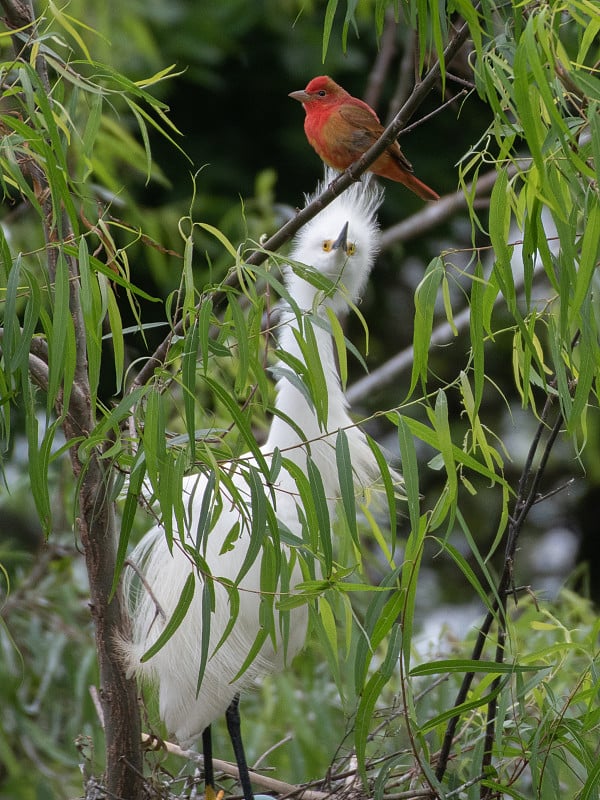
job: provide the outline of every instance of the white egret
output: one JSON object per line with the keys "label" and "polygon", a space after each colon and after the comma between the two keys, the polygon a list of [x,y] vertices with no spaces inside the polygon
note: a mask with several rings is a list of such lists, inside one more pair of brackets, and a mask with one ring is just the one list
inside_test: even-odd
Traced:
{"label": "white egret", "polygon": [[[231,465],[229,489],[225,480],[219,484],[219,511],[199,549],[213,579],[214,608],[210,618],[208,657],[198,686],[202,653],[203,604],[207,598],[201,587],[207,576],[200,573],[185,547],[196,549],[199,521],[216,502],[208,475],[188,475],[183,482],[190,522],[170,550],[160,525],[145,535],[131,557],[145,578],[133,587],[134,573],[129,569],[126,590],[131,599],[132,639],[123,645],[129,667],[141,678],[158,684],[159,712],[167,728],[185,746],[203,734],[208,785],[213,779],[210,762],[210,723],[225,713],[236,753],[245,800],[253,798],[239,736],[238,695],[260,677],[280,669],[301,649],[306,636],[307,614],[305,606],[295,607],[281,626],[275,609],[277,636],[267,638],[249,667],[238,676],[261,631],[261,556],[257,557],[238,584],[239,611],[225,641],[220,642],[231,620],[231,601],[223,582],[236,583],[250,547],[250,488],[248,464],[257,467],[256,457],[250,455]],[[378,252],[379,234],[376,213],[383,195],[372,178],[363,178],[337,198],[298,232],[289,261],[308,265],[332,282],[329,291],[317,288],[288,265],[284,270],[285,286],[296,307],[283,306],[280,319],[279,348],[303,364],[302,331],[310,324],[323,370],[327,401],[320,420],[298,374],[292,374],[289,357],[274,370],[277,377],[275,411],[267,440],[260,450],[271,469],[275,452],[299,466],[306,475],[308,452],[321,477],[332,520],[340,491],[335,446],[339,428],[346,432],[357,495],[380,477],[377,463],[362,431],[352,424],[336,366],[334,345],[327,321],[327,307],[339,315],[360,298]],[[302,537],[299,488],[284,463],[272,482],[259,472],[266,502],[272,504],[277,520],[297,536]],[[190,573],[196,574],[196,590],[184,620],[163,647],[147,661],[139,659],[156,642],[175,609]],[[290,591],[303,579],[293,548],[281,547],[288,565],[286,582]],[[247,511],[240,508],[240,497],[248,499]],[[326,184],[336,173],[326,172]],[[288,629],[284,644],[281,628]]]}

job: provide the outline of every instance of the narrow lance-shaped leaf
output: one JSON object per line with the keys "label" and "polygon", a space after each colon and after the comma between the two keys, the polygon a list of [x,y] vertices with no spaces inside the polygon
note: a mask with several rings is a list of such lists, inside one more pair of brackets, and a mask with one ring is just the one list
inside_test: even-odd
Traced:
{"label": "narrow lance-shaped leaf", "polygon": [[201,634],[201,647],[200,662],[198,667],[197,686],[197,693],[199,693],[201,686],[209,655],[211,624],[215,600],[214,593],[213,580],[207,571],[202,578],[202,605]]}
{"label": "narrow lance-shaped leaf", "polygon": [[[452,445],[452,454],[456,462],[475,471],[495,483],[499,481],[507,485],[502,477],[489,469],[471,455],[465,452],[455,445]],[[418,420],[413,419],[409,417],[404,417],[405,423],[411,432],[422,441],[439,450],[438,443],[438,438],[436,432],[426,425]]]}
{"label": "narrow lance-shaped leaf", "polygon": [[508,200],[509,189],[508,184],[508,172],[503,168],[499,173],[491,193],[489,219],[489,232],[495,258],[494,269],[494,274],[497,279],[510,312],[515,314],[516,306],[516,296],[511,261],[513,249],[509,244],[510,216],[510,206]]}
{"label": "narrow lance-shaped leaf", "polygon": [[448,417],[448,404],[445,392],[440,389],[437,393],[433,419],[437,435],[437,445],[444,462],[447,478],[444,496],[435,508],[430,520],[430,525],[432,529],[438,526],[446,517],[448,513],[453,517],[452,508],[456,498],[458,489],[458,482],[454,457],[454,451]]}
{"label": "narrow lance-shaped leaf", "polygon": [[126,559],[130,537],[137,511],[139,502],[139,495],[142,490],[143,482],[146,473],[145,456],[142,449],[139,448],[127,482],[127,492],[120,518],[120,526],[115,565],[115,570],[111,592],[111,596],[117,587],[123,565]]}
{"label": "narrow lance-shaped leaf", "polygon": [[428,361],[436,299],[439,285],[444,273],[443,259],[437,257],[429,263],[424,276],[415,292],[415,309],[413,347],[413,366],[409,391],[409,396],[413,392],[419,380],[425,386],[427,375]]}
{"label": "narrow lance-shaped leaf", "polygon": [[[20,293],[21,265],[21,258],[20,253],[15,259],[14,263],[9,269],[6,289],[3,320],[2,355],[4,372],[8,380],[12,383],[14,373],[19,369],[28,374],[28,363],[29,351],[21,351],[20,356],[18,354],[20,335],[20,325],[17,310],[17,299]],[[10,259],[10,251],[7,258]]]}
{"label": "narrow lance-shaped leaf", "polygon": [[473,414],[477,416],[483,393],[485,376],[484,349],[484,316],[483,305],[486,286],[483,280],[483,268],[479,260],[476,265],[474,277],[471,288],[470,305],[471,312],[469,318],[474,387],[474,399]]}
{"label": "narrow lance-shaped leaf", "polygon": [[405,419],[401,414],[398,418],[398,434],[400,450],[402,461],[402,471],[404,482],[404,486],[409,512],[409,517],[412,531],[419,530],[420,508],[419,479],[416,452],[412,435]]}
{"label": "narrow lance-shaped leaf", "polygon": [[235,425],[236,429],[241,436],[244,444],[250,450],[258,465],[260,471],[263,475],[268,476],[269,470],[267,463],[253,434],[249,423],[247,419],[241,411],[235,400],[227,390],[215,380],[208,376],[204,376],[204,379],[211,390],[226,407],[232,418]]}
{"label": "narrow lance-shaped leaf", "polygon": [[249,511],[251,516],[249,537],[244,560],[236,578],[236,585],[238,585],[258,557],[266,535],[266,523],[267,519],[266,508],[266,500],[263,483],[259,471],[250,464],[244,476],[248,483],[250,489],[251,507]]}
{"label": "narrow lance-shaped leaf", "polygon": [[328,396],[326,380],[317,340],[313,328],[312,320],[308,317],[304,317],[303,335],[294,328],[293,333],[301,350],[306,368],[303,375],[305,383],[309,389],[312,403],[316,412],[318,421],[322,428],[326,427],[328,416]]}
{"label": "narrow lance-shaped leaf", "polygon": [[379,469],[385,492],[388,510],[388,516],[386,523],[389,527],[389,539],[391,543],[391,554],[393,555],[395,551],[397,524],[396,501],[396,492],[388,464],[378,445],[373,438],[367,435],[367,441],[376,460]]}
{"label": "narrow lance-shaped leaf", "polygon": [[68,407],[74,376],[76,355],[74,327],[70,306],[70,278],[67,261],[60,252],[57,259],[52,320],[47,322],[47,331],[49,354],[49,369],[48,408],[49,414],[56,406],[60,389],[64,390],[60,401],[64,410]]}
{"label": "narrow lance-shaped leaf", "polygon": [[[183,621],[189,608],[194,595],[196,578],[191,571],[185,582],[176,606],[160,635],[154,643],[142,656],[140,660],[143,663],[147,661],[160,650],[173,635]],[[204,623],[202,627],[204,630]]]}
{"label": "narrow lance-shaped leaf", "polygon": [[245,317],[236,297],[229,304],[229,310],[232,316],[235,333],[235,340],[237,348],[238,362],[236,366],[235,389],[238,394],[242,392],[246,385],[250,362],[250,352],[247,325]]}
{"label": "narrow lance-shaped leaf", "polygon": [[385,658],[383,664],[370,678],[362,694],[355,720],[354,738],[359,771],[365,785],[367,781],[365,757],[366,753],[366,745],[370,730],[375,706],[380,697],[384,687],[389,681],[397,668],[399,654],[402,643],[402,630],[400,624],[395,624],[392,629]]}
{"label": "narrow lance-shaped leaf", "polygon": [[570,315],[572,320],[577,323],[582,305],[585,297],[590,290],[592,277],[597,269],[600,250],[600,205],[592,195],[586,218],[584,231],[580,244],[580,252],[579,265],[573,299],[570,305]]}
{"label": "narrow lance-shaped leaf", "polygon": [[91,270],[86,240],[82,236],[79,246],[78,262],[81,285],[80,300],[86,336],[86,349],[88,364],[88,372],[92,403],[94,407],[99,382],[102,351],[102,333],[101,329],[103,313],[101,296],[95,274]]}
{"label": "narrow lance-shaped leaf", "polygon": [[398,619],[403,601],[403,595],[398,586],[398,580],[402,570],[401,565],[385,575],[379,585],[380,589],[388,589],[389,591],[376,593],[367,610],[363,625],[363,634],[358,640],[354,662],[355,684],[355,690],[357,694],[361,693],[371,660],[377,648],[390,631],[394,622]]}
{"label": "narrow lance-shaped leaf", "polygon": [[46,536],[50,534],[52,526],[52,520],[48,480],[48,472],[49,454],[55,428],[55,425],[50,426],[43,437],[41,448],[39,442],[39,427],[33,392],[29,380],[29,375],[27,371],[22,371],[21,376],[23,406],[25,413],[25,424],[28,443],[28,467],[31,490],[41,526]]}
{"label": "narrow lance-shaped leaf", "polygon": [[331,574],[333,558],[333,551],[331,537],[331,525],[322,477],[319,472],[312,458],[307,457],[307,473],[311,492],[313,499],[318,524],[319,538],[323,555],[323,570],[325,577]]}
{"label": "narrow lance-shaped leaf", "polygon": [[336,436],[336,461],[340,486],[341,497],[346,519],[352,539],[357,548],[359,546],[358,531],[356,513],[356,500],[354,488],[354,480],[350,452],[347,435],[341,428]]}
{"label": "narrow lance-shaped leaf", "polygon": [[200,328],[198,323],[194,322],[186,333],[182,361],[182,383],[185,419],[186,428],[189,440],[189,448],[190,456],[194,459],[195,449],[195,422],[196,400],[195,386],[196,382],[196,373],[200,335]]}
{"label": "narrow lance-shaped leaf", "polygon": [[406,543],[405,554],[405,559],[401,569],[400,590],[403,594],[402,615],[403,640],[402,647],[405,671],[408,671],[410,662],[418,580],[423,553],[425,536],[428,530],[426,515],[422,515],[416,528],[412,528]]}
{"label": "narrow lance-shaped leaf", "polygon": [[122,388],[124,375],[125,356],[124,339],[122,321],[119,308],[111,285],[104,275],[98,275],[98,279],[106,298],[109,325],[111,333],[112,349],[112,355],[114,363],[115,385],[115,394],[119,394]]}

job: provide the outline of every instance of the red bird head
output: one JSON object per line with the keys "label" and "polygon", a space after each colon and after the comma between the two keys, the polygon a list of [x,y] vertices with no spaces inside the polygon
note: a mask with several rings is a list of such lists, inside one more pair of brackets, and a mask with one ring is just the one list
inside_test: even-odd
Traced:
{"label": "red bird head", "polygon": [[290,97],[300,102],[305,106],[314,107],[327,107],[333,105],[338,105],[342,98],[350,98],[350,94],[328,76],[319,76],[312,79],[308,84],[304,90],[294,91],[289,94]]}

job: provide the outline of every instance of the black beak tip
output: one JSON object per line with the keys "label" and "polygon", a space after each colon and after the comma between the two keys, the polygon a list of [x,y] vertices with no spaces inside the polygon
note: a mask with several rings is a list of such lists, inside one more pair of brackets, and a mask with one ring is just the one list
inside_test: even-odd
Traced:
{"label": "black beak tip", "polygon": [[346,250],[347,248],[348,224],[348,220],[344,225],[340,233],[337,238],[333,244],[333,248],[336,249],[341,248]]}

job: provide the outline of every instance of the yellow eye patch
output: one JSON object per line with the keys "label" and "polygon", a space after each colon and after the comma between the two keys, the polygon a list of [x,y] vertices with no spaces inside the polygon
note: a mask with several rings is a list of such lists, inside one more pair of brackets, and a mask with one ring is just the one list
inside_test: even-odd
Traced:
{"label": "yellow eye patch", "polygon": [[[330,252],[333,247],[333,240],[329,239],[328,240],[324,240],[322,244],[322,248],[324,252]],[[353,256],[356,251],[356,245],[349,242],[346,247],[345,253],[349,256]]]}

